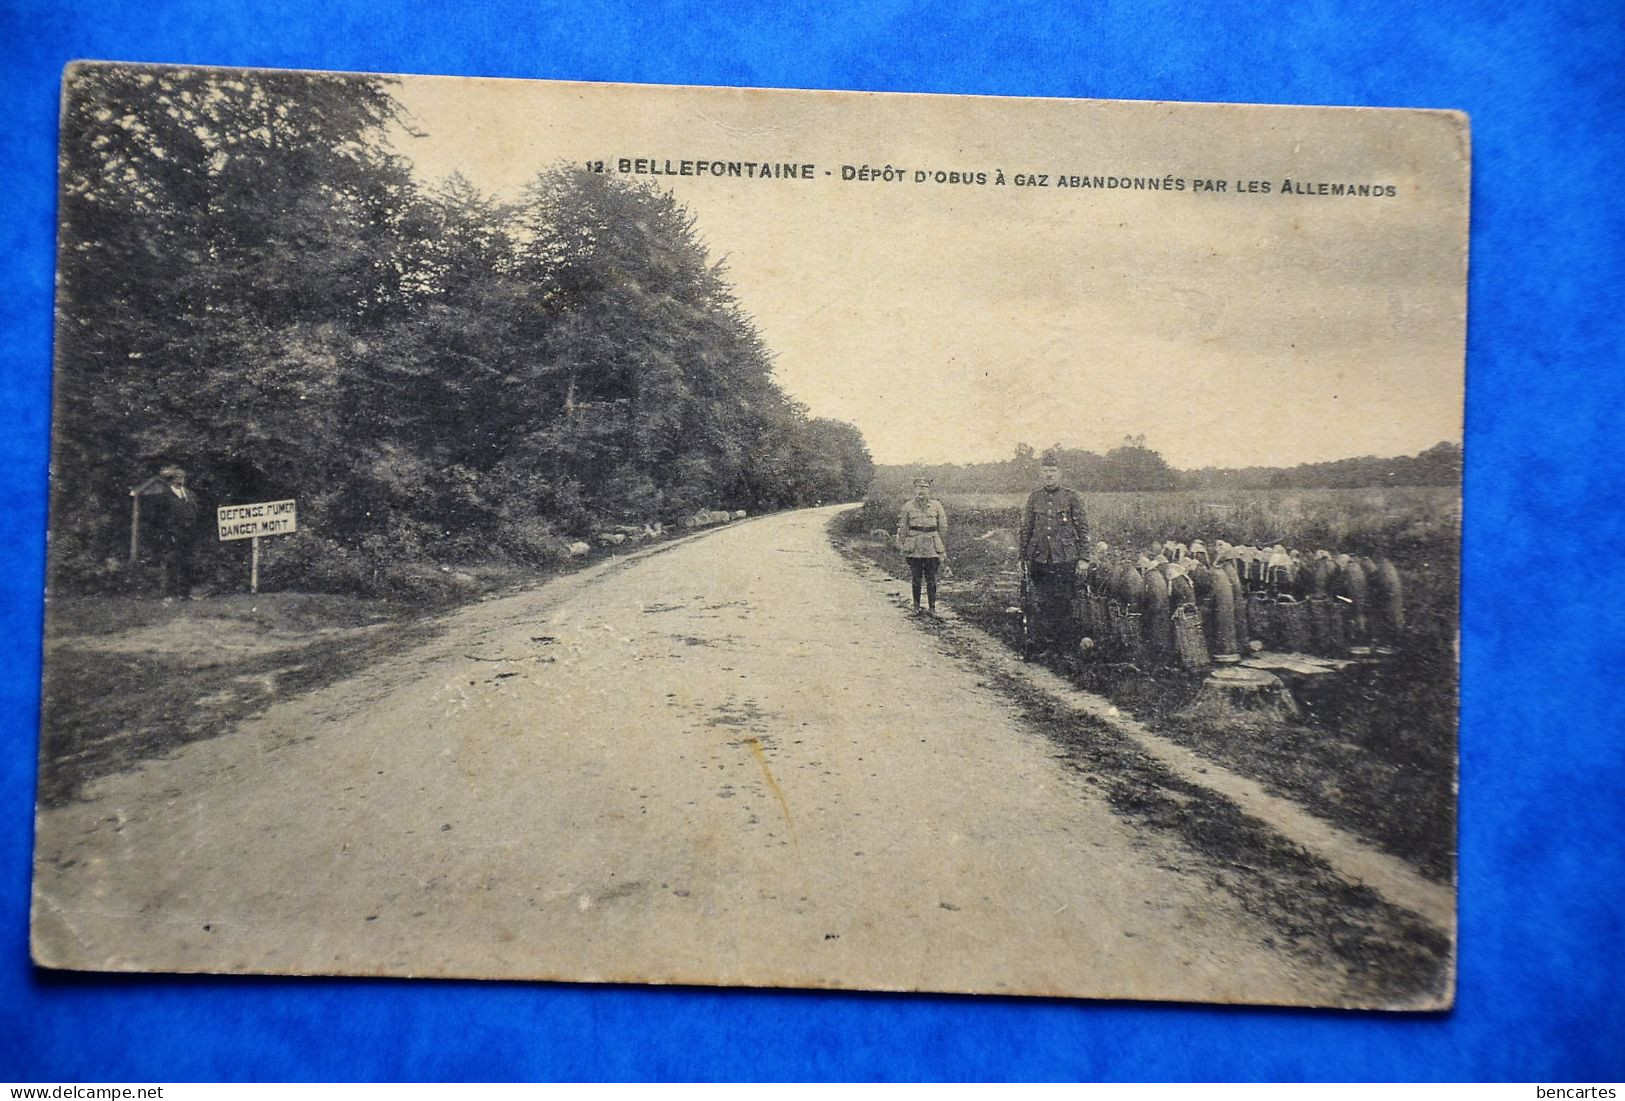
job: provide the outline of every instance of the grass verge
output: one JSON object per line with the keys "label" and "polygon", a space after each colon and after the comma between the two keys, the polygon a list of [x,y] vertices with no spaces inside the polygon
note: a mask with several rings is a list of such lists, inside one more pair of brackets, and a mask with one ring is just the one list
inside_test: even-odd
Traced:
{"label": "grass verge", "polygon": [[[1448,934],[1412,912],[1388,902],[1372,889],[1347,881],[1326,862],[1246,812],[1230,798],[1182,778],[1105,724],[1076,712],[980,658],[978,649],[933,622],[925,623],[941,643],[1018,704],[1026,721],[1057,745],[1062,755],[1125,821],[1172,836],[1190,856],[1189,864],[1171,870],[1203,875],[1275,931],[1268,945],[1312,959],[1336,958],[1350,973],[1350,995],[1364,1005],[1436,1007],[1447,999],[1451,978],[1452,941]],[[851,560],[901,576],[898,556],[861,537],[846,532],[839,517],[830,528],[837,545]],[[1165,723],[1152,723],[1159,734],[1169,732]],[[1305,774],[1321,766],[1300,765]],[[1232,755],[1211,753],[1216,761]]]}
{"label": "grass verge", "polygon": [[[1381,664],[1351,667],[1331,676],[1287,678],[1302,714],[1288,719],[1241,714],[1197,717],[1185,713],[1205,675],[1171,668],[1146,669],[1079,658],[1045,658],[1050,667],[1082,688],[1104,697],[1157,733],[1260,783],[1409,864],[1434,882],[1452,883],[1456,864],[1456,675],[1453,579],[1440,553],[1430,573],[1411,573],[1412,627],[1400,652]],[[949,557],[955,576],[946,595],[961,617],[1015,647],[1015,625],[1005,610],[1009,598],[988,584],[1015,565],[995,541],[977,537],[1015,522],[1011,510],[965,510],[950,518]],[[842,515],[831,531],[855,555],[897,577],[907,576],[901,556],[868,534],[879,514],[867,508]]]}

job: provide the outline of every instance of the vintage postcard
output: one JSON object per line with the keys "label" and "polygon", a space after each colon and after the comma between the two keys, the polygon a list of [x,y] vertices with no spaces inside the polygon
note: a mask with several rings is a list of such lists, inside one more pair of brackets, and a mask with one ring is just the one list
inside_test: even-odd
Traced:
{"label": "vintage postcard", "polygon": [[961,992],[1401,1009],[1448,1008],[1455,972],[1457,622],[1470,131],[1457,112],[629,86],[81,63],[64,74],[47,624],[31,938],[40,966],[94,970],[464,977]]}

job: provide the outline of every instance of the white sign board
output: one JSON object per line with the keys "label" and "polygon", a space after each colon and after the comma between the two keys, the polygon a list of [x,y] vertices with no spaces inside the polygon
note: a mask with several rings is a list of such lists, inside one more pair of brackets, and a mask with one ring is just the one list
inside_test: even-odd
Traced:
{"label": "white sign board", "polygon": [[291,499],[281,501],[219,506],[217,510],[218,539],[225,541],[289,534],[297,531],[296,501]]}

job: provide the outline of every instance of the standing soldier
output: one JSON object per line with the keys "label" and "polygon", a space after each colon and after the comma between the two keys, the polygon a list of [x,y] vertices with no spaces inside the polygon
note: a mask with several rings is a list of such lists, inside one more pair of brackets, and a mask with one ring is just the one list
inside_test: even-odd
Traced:
{"label": "standing soldier", "polygon": [[930,615],[935,615],[939,569],[946,556],[945,539],[947,528],[946,512],[940,502],[930,496],[931,479],[917,476],[914,480],[915,494],[903,507],[899,516],[896,537],[898,546],[910,566],[913,604],[916,615],[920,612],[922,581],[924,580]]}
{"label": "standing soldier", "polygon": [[1089,530],[1084,507],[1077,493],[1062,485],[1058,457],[1051,453],[1044,456],[1041,469],[1043,485],[1030,494],[1023,511],[1019,542],[1023,570],[1027,571],[1035,599],[1034,616],[1035,651],[1063,649],[1073,633],[1072,610],[1077,566],[1084,548],[1089,547]]}
{"label": "standing soldier", "polygon": [[188,489],[186,472],[180,467],[171,465],[163,468],[159,473],[169,490],[151,498],[154,511],[154,532],[161,565],[161,587],[165,597],[177,596],[184,600],[190,597],[194,578],[193,561],[197,544],[200,507],[195,493]]}

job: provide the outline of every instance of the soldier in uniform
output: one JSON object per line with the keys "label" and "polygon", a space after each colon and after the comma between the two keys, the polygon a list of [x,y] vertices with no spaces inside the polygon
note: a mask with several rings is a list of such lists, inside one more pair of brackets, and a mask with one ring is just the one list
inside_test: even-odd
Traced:
{"label": "soldier in uniform", "polygon": [[161,566],[162,589],[166,597],[177,596],[183,599],[190,597],[194,581],[193,562],[198,541],[200,506],[195,493],[187,488],[187,476],[184,469],[171,465],[162,469],[158,475],[168,484],[168,492],[152,496],[154,536]]}
{"label": "soldier in uniform", "polygon": [[1022,566],[1027,571],[1035,599],[1034,634],[1035,650],[1063,650],[1074,632],[1072,609],[1078,563],[1089,543],[1089,530],[1084,507],[1077,493],[1062,485],[1058,457],[1047,453],[1042,462],[1043,485],[1031,492],[1023,510],[1019,541]]}
{"label": "soldier in uniform", "polygon": [[916,615],[920,612],[923,579],[930,614],[935,615],[939,570],[946,557],[945,540],[947,529],[947,515],[941,503],[930,496],[931,479],[918,477],[914,479],[915,495],[903,507],[899,516],[896,535],[897,545],[910,566],[913,606]]}

